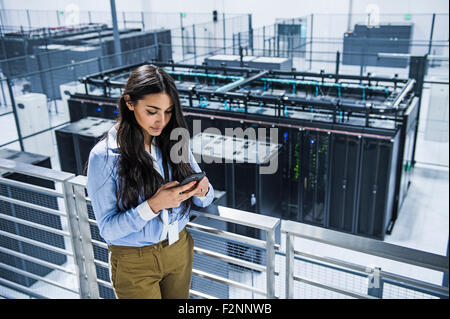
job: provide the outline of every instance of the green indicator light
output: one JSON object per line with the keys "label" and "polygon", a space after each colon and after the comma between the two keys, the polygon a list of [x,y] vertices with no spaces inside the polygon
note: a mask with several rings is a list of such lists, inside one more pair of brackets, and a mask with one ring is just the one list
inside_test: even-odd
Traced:
{"label": "green indicator light", "polygon": [[185,13],[181,12],[180,15],[181,17],[185,17],[187,15]]}
{"label": "green indicator light", "polygon": [[406,20],[410,20],[412,16],[411,14],[405,14],[405,18]]}

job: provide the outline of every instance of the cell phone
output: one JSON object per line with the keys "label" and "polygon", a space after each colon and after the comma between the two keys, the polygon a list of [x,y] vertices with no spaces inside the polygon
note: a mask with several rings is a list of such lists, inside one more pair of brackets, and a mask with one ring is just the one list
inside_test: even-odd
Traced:
{"label": "cell phone", "polygon": [[177,187],[180,186],[185,185],[194,181],[198,182],[206,176],[206,173],[204,172],[199,172],[201,173],[196,173],[189,176],[184,179]]}

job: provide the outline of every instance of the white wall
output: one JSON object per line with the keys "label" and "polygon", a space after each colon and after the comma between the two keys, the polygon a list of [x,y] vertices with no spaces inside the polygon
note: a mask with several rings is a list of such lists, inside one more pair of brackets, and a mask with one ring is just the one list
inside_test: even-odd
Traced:
{"label": "white wall", "polygon": [[[116,7],[118,11],[128,11],[133,12],[142,11],[165,12],[202,12],[207,13],[217,10],[221,13],[252,13],[254,27],[270,24],[277,18],[297,17],[314,13],[325,13],[329,14],[348,13],[350,0],[317,0],[311,1],[299,0],[184,0],[116,0]],[[376,4],[380,9],[381,14],[397,13],[396,14],[449,13],[449,4],[447,0],[353,0],[353,13],[365,13],[368,4]],[[0,0],[0,7],[4,9],[54,10],[62,10],[69,4],[73,3],[78,5],[82,11],[110,11],[110,0],[43,0],[39,1],[21,0]]]}
{"label": "white wall", "polygon": [[[122,11],[135,12],[178,13],[178,12],[211,14],[214,9],[220,13],[252,13],[252,23],[254,28],[273,24],[276,18],[288,18],[304,16],[314,13],[314,37],[340,37],[348,28],[348,18],[349,6],[352,2],[352,19],[349,24],[351,29],[355,23],[363,23],[366,17],[367,7],[371,5],[377,5],[380,15],[397,14],[387,18],[389,22],[414,22],[414,40],[425,40],[429,38],[431,22],[431,13],[449,13],[449,0],[315,0],[311,1],[301,0],[116,0],[116,6],[119,16]],[[105,19],[109,18],[110,0],[43,0],[39,1],[21,0],[0,0],[0,8],[6,9],[37,10],[63,10],[70,4],[77,4],[81,11],[105,11]],[[446,19],[437,19],[434,32],[434,39],[448,40],[448,18]],[[55,25],[55,14],[50,14],[47,21],[39,21],[40,26],[48,26]],[[4,22],[5,26],[13,20],[15,15],[10,15]],[[22,21],[20,25],[28,25],[26,17],[22,16]],[[411,14],[412,19],[408,21],[405,18],[405,14]],[[240,30],[245,29],[241,25]]]}

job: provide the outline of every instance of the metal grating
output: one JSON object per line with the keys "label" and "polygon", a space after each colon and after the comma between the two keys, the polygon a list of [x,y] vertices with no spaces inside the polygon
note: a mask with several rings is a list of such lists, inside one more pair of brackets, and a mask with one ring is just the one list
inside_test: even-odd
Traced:
{"label": "metal grating", "polygon": [[[49,213],[0,200],[0,214],[39,224],[57,230],[62,230],[61,217]],[[0,230],[19,236],[31,239],[41,243],[53,246],[58,248],[65,249],[65,242],[63,236],[52,232],[0,218]],[[0,246],[48,262],[58,265],[66,263],[67,259],[66,255],[7,236],[0,235]],[[38,193],[37,192],[5,184],[0,184],[0,195],[25,202],[56,210],[58,210],[57,198],[52,196]],[[43,277],[50,273],[52,269],[0,251],[0,262],[27,272]],[[38,281],[23,274],[19,274],[0,267],[0,277],[25,286],[29,287]]]}

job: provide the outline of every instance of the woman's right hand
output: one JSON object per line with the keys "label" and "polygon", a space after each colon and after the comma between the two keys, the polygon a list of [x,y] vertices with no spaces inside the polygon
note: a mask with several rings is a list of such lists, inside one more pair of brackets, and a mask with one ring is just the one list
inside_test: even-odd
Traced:
{"label": "woman's right hand", "polygon": [[185,201],[191,197],[195,194],[197,190],[195,189],[189,192],[185,192],[188,190],[196,183],[195,181],[182,186],[176,186],[180,183],[177,181],[172,181],[161,186],[153,196],[149,199],[147,201],[150,207],[155,214],[163,209],[174,208],[180,206],[181,202]]}

